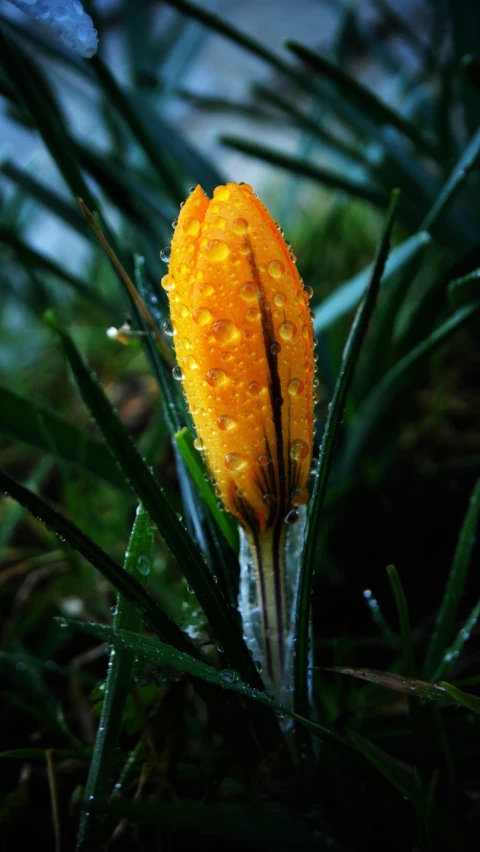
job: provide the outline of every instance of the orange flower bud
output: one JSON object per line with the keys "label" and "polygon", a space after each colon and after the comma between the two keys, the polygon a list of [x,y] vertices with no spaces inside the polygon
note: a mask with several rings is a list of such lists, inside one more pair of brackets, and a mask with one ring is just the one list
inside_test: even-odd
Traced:
{"label": "orange flower bud", "polygon": [[[184,390],[209,469],[226,508],[238,519],[257,553],[257,577],[265,622],[276,623],[279,631],[285,630],[285,619],[279,611],[284,594],[280,569],[286,527],[298,518],[296,507],[306,502],[313,441],[313,335],[308,293],[303,287],[292,254],[275,222],[247,184],[230,183],[216,188],[211,201],[198,185],[183,206],[173,236],[169,274],[161,280],[169,299],[176,354],[184,385]],[[270,564],[270,572],[264,571],[266,561]]]}

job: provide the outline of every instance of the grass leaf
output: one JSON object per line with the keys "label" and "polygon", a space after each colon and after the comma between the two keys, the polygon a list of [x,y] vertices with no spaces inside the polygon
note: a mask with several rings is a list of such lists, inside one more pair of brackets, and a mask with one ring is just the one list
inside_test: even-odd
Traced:
{"label": "grass leaf", "polygon": [[400,632],[405,669],[407,675],[414,675],[416,670],[413,648],[412,633],[408,608],[408,603],[397,569],[393,564],[386,567],[387,575],[392,589],[396,604],[400,628]]}

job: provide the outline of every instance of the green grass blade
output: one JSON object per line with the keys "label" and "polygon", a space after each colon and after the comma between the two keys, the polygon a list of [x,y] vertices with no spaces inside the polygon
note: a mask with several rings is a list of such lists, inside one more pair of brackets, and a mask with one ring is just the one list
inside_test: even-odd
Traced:
{"label": "green grass blade", "polygon": [[345,475],[351,472],[366,452],[382,419],[391,408],[394,402],[408,388],[412,378],[418,377],[418,370],[432,353],[461,328],[465,326],[480,310],[480,301],[461,309],[438,327],[431,335],[416,346],[387,372],[364,400],[358,411],[356,421],[342,459],[342,467]]}
{"label": "green grass blade", "polygon": [[161,609],[140,583],[131,576],[91,539],[77,527],[74,523],[51,507],[40,497],[14,480],[4,472],[0,470],[0,488],[23,506],[61,540],[77,551],[111,583],[117,591],[130,601],[140,612],[151,628],[162,640],[170,642],[177,647],[195,656],[199,656],[199,652],[191,641]]}
{"label": "green grass blade", "polygon": [[455,308],[460,308],[472,302],[480,299],[480,269],[477,269],[467,275],[461,277],[451,281],[448,287],[448,292],[449,300]]}
{"label": "green grass blade", "polygon": [[417,786],[409,774],[392,760],[387,754],[361,735],[350,729],[349,734],[356,747],[373,766],[396,788],[399,793],[418,809],[423,809],[424,803]]}
{"label": "green grass blade", "polygon": [[392,630],[382,610],[378,601],[373,595],[370,589],[363,590],[363,597],[367,606],[372,621],[379,630],[386,644],[392,648],[398,649],[400,644],[399,636]]}
{"label": "green grass blade", "polygon": [[[84,808],[81,813],[76,845],[76,849],[92,852],[101,848],[103,839],[101,814],[90,809],[90,804],[108,797],[110,790],[110,776],[116,760],[116,751],[125,703],[129,691],[135,656],[132,651],[119,647],[110,657],[105,685],[102,708],[88,776],[84,791]],[[125,556],[124,571],[143,584],[149,572],[152,560],[153,538],[153,529],[149,516],[139,504]],[[113,624],[113,631],[124,630],[138,633],[141,626],[141,618],[139,612],[125,599],[119,594]]]}
{"label": "green grass blade", "polygon": [[[25,514],[26,510],[17,502],[13,502],[9,507],[8,505],[2,519],[2,524],[0,527],[0,554],[3,553],[8,544],[15,533]],[[28,487],[35,491],[40,487],[43,481],[50,471],[52,464],[51,460],[43,458],[35,468],[28,482]]]}
{"label": "green grass blade", "polygon": [[390,241],[399,194],[395,192],[392,197],[384,231],[378,250],[369,285],[363,302],[358,311],[345,346],[340,372],[335,388],[322,440],[319,465],[315,478],[309,510],[300,570],[296,623],[295,684],[295,709],[302,715],[308,715],[309,710],[308,685],[308,645],[311,599],[319,526],[334,451],[341,425],[347,396],[364,339],[375,304],[389,249]]}
{"label": "green grass blade", "polygon": [[431,209],[427,214],[420,227],[420,231],[426,231],[431,232],[440,217],[451,202],[454,196],[465,182],[470,173],[475,166],[480,155],[480,128],[473,136],[468,145],[436,199]]}
{"label": "green grass blade", "polygon": [[399,131],[417,147],[434,158],[439,158],[439,149],[413,123],[388,105],[367,88],[330,61],[306,47],[295,42],[287,41],[286,46],[290,51],[315,72],[336,85],[341,93],[345,96],[361,110],[364,115],[369,117],[374,123],[394,127]]}
{"label": "green grass blade", "polygon": [[346,192],[353,197],[359,198],[378,206],[384,205],[388,197],[385,191],[371,183],[349,177],[344,173],[337,173],[301,158],[272,149],[266,146],[237,137],[224,135],[220,137],[220,142],[229,147],[287,170],[298,175],[311,178],[333,189]]}
{"label": "green grass blade", "polygon": [[480,698],[460,690],[451,684],[442,681],[439,685],[446,691],[451,699],[458,705],[465,707],[476,714],[480,714]]}
{"label": "green grass blade", "polygon": [[195,449],[193,439],[187,427],[175,434],[174,439],[198,493],[203,499],[222,533],[234,552],[238,552],[238,534],[233,517],[218,507],[218,500],[215,494],[209,478],[206,478],[207,474],[199,452]]}
{"label": "green grass blade", "polygon": [[110,320],[121,317],[117,306],[112,302],[106,301],[96,293],[95,289],[89,286],[83,281],[49,258],[31,247],[8,229],[0,224],[0,243],[13,251],[21,264],[44,274],[53,276],[66,283],[83,298],[90,301],[108,315]]}
{"label": "green grass blade", "polygon": [[[331,325],[338,319],[356,307],[365,292],[373,270],[373,265],[371,265],[343,284],[338,286],[332,294],[319,305],[315,307],[316,317],[314,321],[315,334],[319,334]],[[406,269],[413,260],[421,258],[426,248],[432,242],[429,234],[422,232],[410,238],[392,250],[387,260],[381,282],[381,286],[389,286],[392,280],[399,274]]]}
{"label": "green grass blade", "polygon": [[436,679],[443,677],[449,676],[450,672],[461,652],[465,644],[471,636],[472,631],[480,619],[480,601],[478,601],[472,609],[457,635],[454,641],[445,654],[439,667],[436,673]]}
{"label": "green grass blade", "polygon": [[232,669],[217,670],[211,666],[171,646],[154,639],[124,630],[116,630],[109,626],[80,621],[72,618],[64,618],[62,622],[102,641],[113,644],[117,648],[124,648],[133,652],[137,658],[153,665],[171,667],[199,679],[236,693],[243,697],[264,705],[273,710],[282,717],[288,716],[297,721],[333,747],[338,754],[352,756],[355,752],[346,742],[323,726],[300,716],[279,703],[268,692],[252,687],[242,680],[239,673]]}
{"label": "green grass blade", "polygon": [[398,572],[394,565],[389,565],[386,570],[395,600],[399,620],[401,641],[406,675],[414,676],[416,672],[416,668],[414,656],[412,633],[407,600]]}
{"label": "green grass blade", "polygon": [[427,680],[437,676],[452,636],[457,614],[458,606],[463,595],[478,527],[480,511],[480,479],[478,479],[471,496],[470,502],[461,528],[451,570],[447,582],[443,599],[438,614],[435,626],[425,661],[425,674]]}
{"label": "green grass blade", "polygon": [[0,434],[13,440],[22,442],[44,453],[53,454],[59,461],[71,463],[118,488],[127,489],[125,478],[116,464],[106,451],[103,442],[93,437],[86,431],[70,423],[56,412],[45,407],[34,400],[23,397],[7,388],[0,386]]}
{"label": "green grass blade", "polygon": [[104,436],[110,451],[116,459],[135,492],[158,529],[160,534],[181,568],[188,583],[194,590],[208,620],[230,663],[241,672],[243,678],[254,685],[261,687],[260,676],[244,642],[237,620],[233,617],[223,596],[201,555],[167,499],[155,476],[148,467],[130,438],[100,385],[96,382],[82,360],[72,340],[65,330],[59,327],[55,319],[50,315],[50,323],[60,339],[82,397]]}

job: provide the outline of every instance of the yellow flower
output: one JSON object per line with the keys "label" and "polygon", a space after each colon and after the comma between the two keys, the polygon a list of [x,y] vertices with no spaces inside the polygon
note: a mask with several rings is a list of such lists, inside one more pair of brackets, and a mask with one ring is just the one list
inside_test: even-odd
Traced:
{"label": "yellow flower", "polygon": [[281,645],[286,622],[283,558],[285,531],[298,517],[297,507],[306,502],[313,441],[313,332],[307,293],[298,274],[295,259],[278,226],[247,184],[230,183],[216,188],[211,201],[198,185],[181,209],[172,242],[169,272],[161,281],[168,294],[177,360],[183,379],[184,389],[206,462],[224,506],[240,521],[255,554],[257,591],[261,611],[264,652],[271,675],[277,682],[285,665],[285,649],[272,650],[271,645]]}

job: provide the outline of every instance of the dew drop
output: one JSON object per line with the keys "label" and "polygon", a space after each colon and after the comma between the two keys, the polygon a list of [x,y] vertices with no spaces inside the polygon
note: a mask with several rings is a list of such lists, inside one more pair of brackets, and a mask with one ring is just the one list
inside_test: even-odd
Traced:
{"label": "dew drop", "polygon": [[191,370],[195,370],[198,369],[198,363],[196,359],[193,355],[188,355],[186,359],[186,367]]}
{"label": "dew drop", "polygon": [[230,343],[239,337],[239,332],[234,323],[229,320],[223,319],[214,323],[212,328],[215,338],[221,343]]}
{"label": "dew drop", "polygon": [[240,293],[242,299],[247,302],[254,301],[258,299],[259,292],[259,288],[255,283],[251,281],[247,281],[242,285]]}
{"label": "dew drop", "polygon": [[194,217],[190,217],[185,220],[183,224],[183,228],[186,234],[191,236],[195,236],[199,233],[200,227],[200,221]]}
{"label": "dew drop", "polygon": [[203,326],[207,325],[213,319],[211,312],[207,308],[203,307],[199,307],[194,310],[193,315],[193,319],[198,325]]}
{"label": "dew drop", "polygon": [[282,307],[286,304],[287,300],[287,298],[285,294],[281,292],[278,292],[274,294],[273,300],[274,304],[278,307]]}
{"label": "dew drop", "polygon": [[171,253],[171,249],[169,245],[160,251],[160,258],[163,262],[168,263],[170,262]]}
{"label": "dew drop", "polygon": [[268,456],[264,454],[262,454],[257,456],[257,462],[260,466],[264,467],[268,465],[270,460]]}
{"label": "dew drop", "polygon": [[272,506],[276,503],[276,498],[274,494],[270,493],[264,493],[262,496],[262,500],[265,505],[268,506]]}
{"label": "dew drop", "polygon": [[272,278],[277,279],[281,278],[285,270],[284,264],[277,260],[273,260],[268,263],[267,268],[268,273]]}
{"label": "dew drop", "polygon": [[259,312],[257,308],[251,307],[252,308],[248,308],[245,315],[247,320],[252,321],[257,321],[260,315]]}
{"label": "dew drop", "polygon": [[289,381],[288,387],[288,391],[290,395],[294,396],[298,396],[303,392],[304,388],[304,383],[298,378],[294,378]]}
{"label": "dew drop", "polygon": [[248,230],[248,221],[243,218],[236,218],[232,224],[232,231],[235,235],[241,236],[246,234]]}
{"label": "dew drop", "polygon": [[219,428],[223,431],[230,431],[235,428],[236,424],[235,420],[230,416],[225,414],[218,416],[217,420],[217,424]]}
{"label": "dew drop", "polygon": [[297,329],[294,323],[286,321],[280,325],[279,329],[279,333],[283,340],[290,340],[296,335]]}
{"label": "dew drop", "polygon": [[174,335],[174,329],[172,324],[170,320],[165,320],[162,326],[165,335],[170,336],[170,337]]}
{"label": "dew drop", "polygon": [[237,453],[230,453],[225,456],[225,464],[226,468],[232,471],[238,471],[242,469],[246,465],[246,461],[244,457]]}
{"label": "dew drop", "polygon": [[173,378],[177,381],[182,381],[183,379],[183,375],[181,369],[177,364],[172,370],[172,374]]}
{"label": "dew drop", "polygon": [[145,576],[149,574],[151,567],[151,560],[145,555],[141,555],[137,561],[137,569],[139,573]]}
{"label": "dew drop", "polygon": [[231,352],[229,351],[225,351],[221,353],[221,359],[226,362],[229,362],[233,360],[234,356],[235,355]]}
{"label": "dew drop", "polygon": [[223,386],[228,382],[228,378],[225,372],[219,369],[213,368],[207,372],[206,378],[209,385],[213,387],[219,387]]}
{"label": "dew drop", "polygon": [[296,439],[292,441],[290,448],[290,457],[295,461],[300,461],[304,459],[308,456],[309,452],[309,447],[308,443],[301,439]]}
{"label": "dew drop", "polygon": [[275,355],[279,354],[281,350],[281,345],[277,342],[275,340],[275,342],[271,344],[270,349],[271,353]]}
{"label": "dew drop", "polygon": [[190,311],[186,305],[181,305],[179,308],[179,313],[181,317],[185,319],[186,318],[190,315]]}
{"label": "dew drop", "polygon": [[301,486],[299,486],[294,489],[291,500],[294,506],[304,505],[308,501],[309,495],[307,489]]}
{"label": "dew drop", "polygon": [[204,445],[202,440],[198,437],[196,437],[193,442],[194,447],[197,451],[202,452],[204,449]]}
{"label": "dew drop", "polygon": [[205,247],[205,252],[207,259],[213,262],[219,262],[223,261],[228,257],[230,250],[226,242],[218,239],[214,239],[209,241]]}
{"label": "dew drop", "polygon": [[210,283],[204,282],[206,283],[201,283],[200,288],[200,292],[203,296],[207,297],[212,295],[214,292],[214,288]]}
{"label": "dew drop", "polygon": [[230,191],[227,187],[223,186],[219,186],[215,188],[213,194],[215,199],[219,201],[227,201],[230,197]]}
{"label": "dew drop", "polygon": [[288,525],[292,525],[298,522],[299,518],[299,514],[297,510],[293,509],[292,508],[287,514],[284,519],[284,522]]}
{"label": "dew drop", "polygon": [[253,396],[257,396],[260,394],[261,390],[261,386],[258,382],[254,381],[253,381],[249,383],[248,388],[249,393],[253,395]]}
{"label": "dew drop", "polygon": [[162,277],[161,282],[160,282],[163,289],[168,292],[174,288],[174,280],[172,276],[168,274],[167,274]]}

